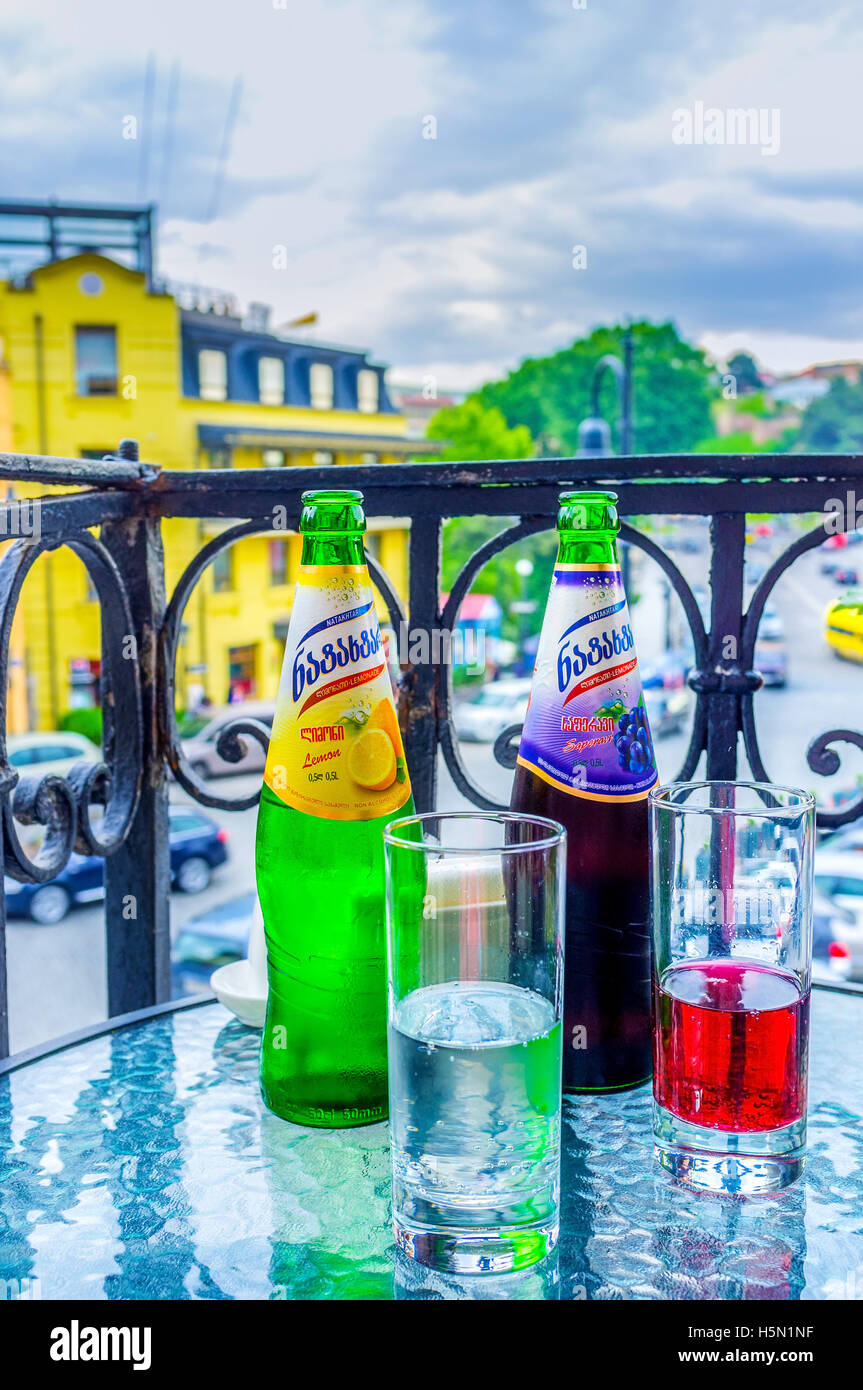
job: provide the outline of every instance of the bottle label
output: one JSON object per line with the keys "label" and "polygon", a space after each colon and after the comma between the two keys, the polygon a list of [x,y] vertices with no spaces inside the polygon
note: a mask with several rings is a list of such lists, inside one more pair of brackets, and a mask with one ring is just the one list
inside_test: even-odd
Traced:
{"label": "bottle label", "polygon": [[645,797],[657,780],[655,757],[647,720],[625,593],[619,565],[556,565],[540,640],[530,699],[517,760],[548,783],[571,794],[597,800],[637,800]]}
{"label": "bottle label", "polygon": [[410,785],[387,662],[367,569],[364,565],[301,566],[297,583],[264,778],[266,785],[291,808],[328,819],[367,820],[397,811],[410,797]]}

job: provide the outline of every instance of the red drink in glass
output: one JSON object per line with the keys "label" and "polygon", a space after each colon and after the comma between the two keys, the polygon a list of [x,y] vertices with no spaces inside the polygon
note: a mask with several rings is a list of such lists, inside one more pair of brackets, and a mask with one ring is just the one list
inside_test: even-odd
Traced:
{"label": "red drink in glass", "polygon": [[795,976],[759,963],[722,958],[685,962],[668,969],[654,990],[654,1095],[657,1102],[680,1119],[702,1127],[742,1133],[774,1130],[802,1118],[806,1108],[809,1006],[809,991],[803,992]]}

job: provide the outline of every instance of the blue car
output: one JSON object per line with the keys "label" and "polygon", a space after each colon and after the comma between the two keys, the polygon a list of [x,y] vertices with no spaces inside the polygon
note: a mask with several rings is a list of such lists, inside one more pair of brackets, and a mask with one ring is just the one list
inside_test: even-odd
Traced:
{"label": "blue car", "polygon": [[[66,867],[53,879],[44,884],[26,884],[6,876],[5,889],[8,916],[27,917],[41,925],[51,925],[61,921],[72,906],[96,901],[104,897],[104,860],[98,857],[83,856],[73,852]],[[228,832],[195,808],[175,807],[169,811],[169,837],[172,886],[186,893],[199,893],[209,885],[213,870],[227,860]]]}
{"label": "blue car", "polygon": [[256,899],[255,892],[249,892],[215,907],[188,920],[179,931],[172,950],[172,998],[179,998],[210,991],[210,977],[215,968],[246,958]]}

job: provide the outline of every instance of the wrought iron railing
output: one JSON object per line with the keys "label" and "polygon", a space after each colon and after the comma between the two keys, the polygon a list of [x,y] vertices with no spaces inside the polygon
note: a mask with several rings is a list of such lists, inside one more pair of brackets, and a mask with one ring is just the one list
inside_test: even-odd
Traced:
{"label": "wrought iron railing", "polygon": [[[184,608],[204,569],[216,554],[244,536],[273,532],[275,516],[299,517],[301,491],[332,482],[364,491],[367,515],[410,518],[409,599],[410,634],[431,633],[453,631],[462,601],[485,562],[515,541],[553,527],[561,487],[611,485],[618,491],[622,516],[678,515],[710,517],[710,617],[705,623],[696,596],[675,562],[650,538],[625,521],[621,535],[656,560],[678,595],[691,631],[696,662],[689,681],[697,697],[690,742],[679,775],[690,778],[705,751],[708,778],[734,778],[741,742],[756,777],[770,780],[758,744],[752,697],[762,681],[754,668],[755,635],[767,600],[776,582],[793,561],[825,540],[822,525],[801,536],[772,564],[745,603],[744,554],[747,513],[822,513],[829,502],[863,490],[863,459],[856,456],[685,456],[246,470],[166,471],[138,460],[135,442],[123,441],[115,457],[101,461],[0,454],[0,479],[69,486],[82,490],[41,500],[39,536],[11,542],[0,560],[0,787],[6,875],[29,883],[48,880],[61,870],[73,851],[105,857],[108,1010],[112,1016],[160,1002],[170,995],[168,769],[193,799],[213,808],[244,810],[257,798],[219,796],[201,782],[185,760],[175,718],[174,670]],[[102,629],[103,765],[82,765],[67,777],[20,778],[7,761],[5,732],[11,627],[23,582],[39,554],[67,544],[87,566],[100,605]],[[451,667],[433,663],[403,667],[399,711],[418,809],[434,807],[438,748],[460,792],[480,807],[496,806],[472,780],[461,758],[452,722]],[[205,545],[166,599],[160,523],[168,517],[242,519]],[[502,531],[469,559],[440,611],[442,526],[446,518],[467,515],[502,518]],[[815,774],[832,775],[839,767],[838,742],[863,748],[863,733],[838,727],[820,734],[808,747],[808,765]],[[221,735],[217,751],[229,761],[240,761],[245,737],[266,743],[269,731],[254,720],[239,718]],[[5,894],[0,893],[0,1057],[8,1044],[5,956]],[[374,559],[369,563],[397,631],[407,619],[400,597]],[[818,812],[822,826],[836,827],[863,813],[863,795],[840,810]],[[41,848],[32,859],[19,839],[14,820],[45,828]],[[494,754],[505,767],[514,766],[516,729],[499,737]]]}

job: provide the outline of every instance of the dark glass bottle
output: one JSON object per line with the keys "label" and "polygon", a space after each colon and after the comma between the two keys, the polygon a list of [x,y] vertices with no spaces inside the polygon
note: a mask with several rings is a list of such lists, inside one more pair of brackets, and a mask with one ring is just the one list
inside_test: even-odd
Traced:
{"label": "dark glass bottle", "polygon": [[651,1072],[650,988],[650,945],[648,925],[648,834],[647,795],[657,775],[617,551],[617,495],[611,492],[566,492],[560,498],[558,555],[539,646],[530,702],[521,741],[511,803],[514,810],[560,820],[568,831],[565,961],[565,1015],[563,1085],[565,1091],[621,1090],[648,1080]]}

